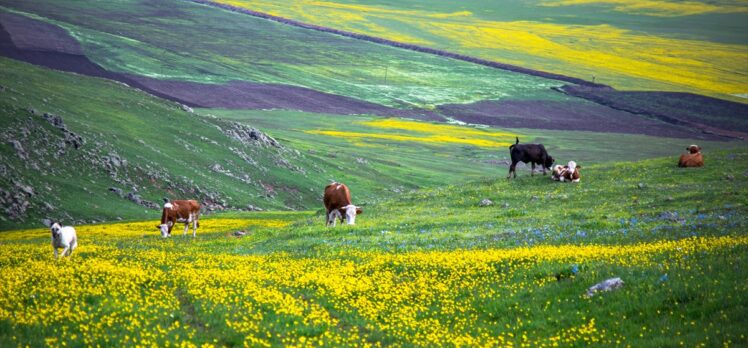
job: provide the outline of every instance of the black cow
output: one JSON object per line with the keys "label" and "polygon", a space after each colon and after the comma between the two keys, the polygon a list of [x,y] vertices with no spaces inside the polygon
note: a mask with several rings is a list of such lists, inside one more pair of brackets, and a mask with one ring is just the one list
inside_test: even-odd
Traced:
{"label": "black cow", "polygon": [[516,143],[509,147],[512,161],[507,178],[511,177],[513,172],[516,179],[516,164],[521,161],[521,162],[526,163],[530,162],[532,167],[531,175],[534,175],[535,164],[538,164],[542,166],[544,176],[546,173],[546,169],[550,169],[554,162],[554,159],[547,152],[542,144],[519,144],[519,140],[517,136]]}

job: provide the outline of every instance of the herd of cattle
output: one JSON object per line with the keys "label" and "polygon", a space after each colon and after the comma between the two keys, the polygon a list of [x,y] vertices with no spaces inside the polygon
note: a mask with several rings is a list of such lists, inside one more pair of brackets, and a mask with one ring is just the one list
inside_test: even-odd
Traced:
{"label": "herd of cattle", "polygon": [[[511,163],[507,178],[516,177],[516,165],[520,162],[531,163],[531,175],[534,175],[536,164],[541,166],[544,176],[547,169],[551,171],[551,179],[556,181],[577,183],[581,180],[580,172],[581,166],[574,161],[570,161],[565,165],[554,165],[555,159],[548,154],[543,144],[520,144],[517,137],[516,143],[510,146]],[[325,187],[323,201],[326,212],[326,225],[334,227],[339,219],[341,223],[345,220],[348,225],[354,225],[356,216],[362,213],[362,208],[352,204],[350,190],[345,184],[334,182]],[[194,238],[199,225],[200,203],[194,200],[174,200],[164,205],[160,224],[156,226],[164,238],[170,237],[173,226],[177,223],[184,223],[184,233],[185,237],[189,229],[189,224],[192,223]],[[58,258],[58,249],[63,248],[62,256],[69,256],[77,246],[77,236],[74,228],[70,226],[62,227],[59,223],[55,222],[50,226],[54,256]],[[689,152],[679,157],[678,167],[702,167],[704,164],[700,146],[691,145],[685,149]]]}

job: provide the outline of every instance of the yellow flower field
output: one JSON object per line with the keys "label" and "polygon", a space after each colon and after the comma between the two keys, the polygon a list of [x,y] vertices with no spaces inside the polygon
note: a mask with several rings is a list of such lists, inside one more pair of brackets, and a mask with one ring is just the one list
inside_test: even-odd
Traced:
{"label": "yellow flower field", "polygon": [[420,143],[434,145],[454,144],[469,145],[480,147],[507,147],[514,143],[516,134],[492,130],[478,129],[464,126],[440,124],[392,119],[380,119],[368,121],[358,123],[371,128],[389,130],[385,133],[361,132],[330,130],[308,130],[304,133],[346,138],[356,144],[365,144],[362,140],[370,139]]}
{"label": "yellow flower field", "polygon": [[[221,251],[211,249],[202,238],[184,244],[180,237],[164,240],[158,238],[142,239],[151,222],[80,226],[80,246],[71,258],[54,262],[48,242],[38,229],[3,233],[0,245],[0,322],[5,322],[16,332],[31,330],[41,334],[46,344],[54,346],[79,345],[202,346],[233,344],[248,346],[382,346],[389,340],[420,346],[526,346],[563,346],[576,343],[621,344],[627,338],[599,327],[595,318],[569,313],[554,335],[537,336],[533,322],[523,322],[522,294],[559,286],[553,274],[528,278],[541,265],[579,264],[642,269],[655,266],[665,272],[691,267],[689,259],[708,253],[719,253],[748,245],[747,236],[706,237],[625,245],[539,246],[508,249],[428,251],[398,253],[347,250],[314,257],[299,257],[277,252],[265,255],[241,255],[230,251],[245,240],[234,239]],[[474,324],[486,320],[485,304],[501,300],[514,307],[519,319],[500,327]],[[205,220],[204,224],[215,230],[242,228],[254,224],[279,229],[285,228],[283,221],[250,221],[243,219]],[[578,293],[562,301],[590,302]],[[559,296],[558,303],[548,300],[545,309],[563,305]],[[223,337],[231,341],[206,341],[204,337]],[[96,239],[101,233],[110,239]]]}
{"label": "yellow flower field", "polygon": [[[266,0],[217,0],[214,2],[232,5],[318,25],[385,38],[396,41],[427,46],[536,69],[560,73],[599,82],[621,89],[686,91],[709,95],[734,96],[748,93],[748,82],[743,78],[748,72],[748,43],[734,44],[707,41],[699,38],[682,38],[630,30],[610,25],[572,25],[519,20],[507,21],[488,20],[478,14],[467,11],[441,12],[426,9],[406,10],[380,5],[348,4],[332,1],[298,0],[280,3]],[[545,6],[568,6],[590,4],[612,4],[616,11],[662,17],[684,16],[707,13],[748,13],[748,7],[744,1],[715,4],[704,1],[591,0],[548,0],[536,2],[540,11]]]}

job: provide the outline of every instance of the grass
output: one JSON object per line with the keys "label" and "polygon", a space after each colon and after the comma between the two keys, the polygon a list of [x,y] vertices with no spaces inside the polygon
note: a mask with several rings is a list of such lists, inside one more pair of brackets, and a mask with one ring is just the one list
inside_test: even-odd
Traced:
{"label": "grass", "polygon": [[376,2],[370,1],[314,1],[298,0],[282,4],[271,1],[220,0],[216,3],[229,4],[313,24],[427,46],[545,71],[555,72],[586,79],[628,90],[659,90],[691,92],[742,101],[747,87],[745,81],[747,48],[745,32],[748,13],[744,3],[735,1],[708,2],[704,1],[537,1],[505,2],[498,6],[481,1],[431,1],[426,7],[419,1]]}
{"label": "grass", "polygon": [[[204,220],[197,239],[179,237],[163,240],[156,231],[130,224],[79,226],[80,246],[71,259],[51,263],[46,229],[0,233],[0,264],[5,275],[0,282],[0,340],[3,346],[46,344],[76,346],[101,344],[184,345],[418,346],[431,345],[666,345],[745,345],[746,275],[746,178],[748,149],[709,154],[706,168],[680,169],[669,158],[585,167],[581,184],[555,183],[544,177],[523,176],[510,182],[502,178],[415,192],[367,207],[353,227],[323,228],[323,217],[314,213],[236,213]],[[622,277],[624,288],[588,298],[582,295],[590,285],[611,277]],[[479,208],[478,200],[488,197],[498,204]],[[238,239],[228,232],[239,229],[250,232]],[[736,164],[728,168],[715,165],[727,160]]]}
{"label": "grass", "polygon": [[[517,134],[523,142],[542,142],[560,162],[574,159],[583,165],[677,154],[693,140],[585,132],[544,131],[527,129],[509,130],[439,124],[366,116],[342,116],[285,111],[199,110],[193,114],[185,112],[180,106],[104,80],[51,71],[6,59],[1,59],[0,85],[5,86],[0,105],[5,116],[0,121],[3,142],[0,147],[6,173],[0,180],[3,188],[12,189],[17,182],[35,189],[27,213],[19,219],[9,220],[7,212],[0,219],[0,229],[37,226],[44,217],[79,223],[140,219],[147,216],[157,219],[159,212],[133,203],[109,191],[111,187],[138,194],[145,200],[160,203],[162,198],[195,198],[217,202],[229,208],[240,209],[250,204],[266,209],[319,209],[322,187],[334,179],[350,185],[359,203],[373,203],[385,197],[423,187],[437,187],[452,183],[505,175],[506,168],[498,165],[508,158],[507,144]],[[284,145],[285,149],[241,144],[217,129],[231,128],[230,121],[246,123],[270,134]],[[41,117],[44,112],[61,116],[69,129],[87,140],[79,151],[69,146],[57,154],[64,135]],[[743,142],[698,142],[706,152],[742,147]],[[102,164],[112,153],[128,161],[128,165],[112,171]],[[9,140],[18,140],[29,154],[29,160],[20,159]],[[210,168],[218,163],[225,171],[217,173]]]}
{"label": "grass", "polygon": [[491,68],[416,52],[404,50],[294,27],[189,2],[172,0],[167,2],[147,3],[132,1],[92,5],[85,1],[58,2],[54,1],[3,2],[5,9],[63,27],[77,39],[88,57],[108,70],[163,79],[215,84],[238,80],[243,81],[294,85],[396,107],[432,107],[447,103],[466,103],[487,99],[526,99],[557,100],[570,98],[550,90],[561,82]]}

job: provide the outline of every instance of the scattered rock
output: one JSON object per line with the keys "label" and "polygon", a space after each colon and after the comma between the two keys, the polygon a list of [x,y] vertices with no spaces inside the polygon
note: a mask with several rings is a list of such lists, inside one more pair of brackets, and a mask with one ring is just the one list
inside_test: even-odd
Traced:
{"label": "scattered rock", "polygon": [[107,190],[116,194],[120,197],[123,197],[124,194],[122,189],[115,187],[111,187]]}
{"label": "scattered rock", "polygon": [[270,146],[279,148],[283,148],[276,140],[253,127],[231,121],[229,129],[221,129],[226,135],[248,146]]}
{"label": "scattered rock", "polygon": [[17,140],[10,140],[8,143],[13,147],[16,152],[17,156],[22,160],[28,160],[28,154],[23,147],[21,143]]}
{"label": "scattered rock", "polygon": [[241,237],[247,234],[247,232],[243,231],[237,231],[233,232],[233,235],[237,237]]}
{"label": "scattered rock", "polygon": [[510,205],[506,202],[502,203],[502,208],[506,208],[505,209],[510,207]]}
{"label": "scattered rock", "polygon": [[646,186],[644,183],[638,183],[637,186],[639,189],[643,189],[647,187]]}
{"label": "scattered rock", "polygon": [[490,206],[494,204],[491,200],[486,198],[480,201],[479,206],[483,207],[488,206]]}
{"label": "scattered rock", "polygon": [[224,173],[228,172],[220,165],[221,164],[216,163],[210,166],[210,170],[215,171],[213,172]]}
{"label": "scattered rock", "polygon": [[366,164],[370,163],[364,158],[357,157],[356,160],[357,163],[360,164]]}
{"label": "scattered rock", "polygon": [[190,107],[186,105],[182,104],[181,107],[182,110],[187,112],[190,113],[194,113],[194,110]]}
{"label": "scattered rock", "polygon": [[671,202],[675,200],[672,196],[669,196],[665,198],[665,200]]}
{"label": "scattered rock", "polygon": [[264,209],[255,206],[251,204],[248,204],[246,208],[246,210],[251,211],[261,211]]}
{"label": "scattered rock", "polygon": [[534,195],[531,197],[531,201],[534,201],[539,199],[539,197]]}
{"label": "scattered rock", "polygon": [[16,188],[20,191],[24,193],[29,196],[33,196],[34,194],[33,188],[30,186],[23,184],[19,182],[16,182],[15,185]]}
{"label": "scattered rock", "polygon": [[47,227],[50,227],[52,224],[53,223],[51,219],[46,218],[41,220],[42,224]]}
{"label": "scattered rock", "polygon": [[587,290],[586,295],[588,297],[592,297],[598,292],[603,292],[610,291],[621,288],[625,284],[620,278],[616,278],[611,278],[599,283],[594,285]]}
{"label": "scattered rock", "polygon": [[733,181],[735,179],[734,175],[730,174],[726,174],[724,177],[725,179],[729,181]]}

